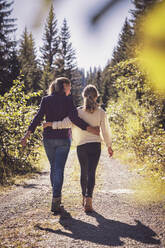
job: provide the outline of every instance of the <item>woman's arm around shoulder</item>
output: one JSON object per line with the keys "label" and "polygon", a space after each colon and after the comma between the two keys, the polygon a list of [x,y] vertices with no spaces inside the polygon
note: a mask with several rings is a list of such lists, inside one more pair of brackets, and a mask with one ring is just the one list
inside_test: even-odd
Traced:
{"label": "woman's arm around shoulder", "polygon": [[73,100],[71,96],[68,96],[68,116],[72,123],[74,124],[83,130],[85,130],[92,133],[96,135],[99,135],[99,128],[97,127],[93,127],[91,126],[78,116],[78,111],[75,105],[74,104]]}

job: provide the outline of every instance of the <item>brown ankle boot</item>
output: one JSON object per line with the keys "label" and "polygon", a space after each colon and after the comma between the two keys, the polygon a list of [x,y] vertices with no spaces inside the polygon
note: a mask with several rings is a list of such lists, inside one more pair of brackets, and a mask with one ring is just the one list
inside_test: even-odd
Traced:
{"label": "brown ankle boot", "polygon": [[92,212],[93,211],[92,204],[92,198],[90,197],[86,197],[86,201],[84,207],[84,211],[87,212]]}
{"label": "brown ankle boot", "polygon": [[82,206],[84,207],[85,206],[86,198],[84,195],[82,201]]}
{"label": "brown ankle boot", "polygon": [[61,205],[60,207],[61,203],[61,197],[57,197],[59,198],[52,198],[52,202],[51,209],[52,212],[60,212],[61,210]]}

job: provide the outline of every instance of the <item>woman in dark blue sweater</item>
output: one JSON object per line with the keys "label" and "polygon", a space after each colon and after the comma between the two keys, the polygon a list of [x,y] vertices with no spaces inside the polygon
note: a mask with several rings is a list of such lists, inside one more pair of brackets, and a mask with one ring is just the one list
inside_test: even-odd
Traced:
{"label": "woman in dark blue sweater", "polygon": [[[97,128],[89,126],[88,124],[78,117],[78,113],[71,96],[70,97],[71,84],[70,80],[64,77],[60,77],[55,80],[51,84],[49,88],[49,95],[42,98],[39,110],[29,127],[27,132],[21,141],[21,145],[25,146],[28,138],[30,134],[34,132],[36,127],[40,124],[45,116],[46,122],[60,121],[68,116],[73,123],[82,129],[91,132],[95,134],[100,134]],[[55,130],[50,127],[44,128],[43,137],[43,142],[44,146],[50,165],[50,177],[52,188],[53,193],[51,211],[55,212],[60,211],[61,197],[61,193],[63,182],[64,169],[70,148],[70,129],[65,129]]]}

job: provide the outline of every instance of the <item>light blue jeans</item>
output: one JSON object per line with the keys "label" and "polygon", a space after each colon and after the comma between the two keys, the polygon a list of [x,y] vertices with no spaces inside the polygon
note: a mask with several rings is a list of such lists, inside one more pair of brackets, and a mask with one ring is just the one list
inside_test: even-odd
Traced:
{"label": "light blue jeans", "polygon": [[53,193],[53,197],[61,197],[61,192],[63,183],[64,175],[64,170],[70,147],[71,142],[69,138],[67,139],[50,139],[44,138],[43,141],[44,146],[50,165],[50,177],[52,188]]}

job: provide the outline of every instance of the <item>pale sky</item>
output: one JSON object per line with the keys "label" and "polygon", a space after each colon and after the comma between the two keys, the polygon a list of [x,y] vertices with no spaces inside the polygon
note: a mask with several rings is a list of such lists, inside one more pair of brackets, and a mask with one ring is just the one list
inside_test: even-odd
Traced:
{"label": "pale sky", "polygon": [[[58,23],[58,28],[60,29],[64,18],[66,18],[70,31],[71,36],[71,40],[73,47],[76,51],[77,61],[79,67],[84,69],[88,71],[90,67],[99,66],[103,68],[111,58],[114,47],[117,45],[118,37],[124,23],[126,17],[130,18],[129,10],[133,8],[131,0],[124,0],[118,3],[109,11],[104,16],[100,21],[96,27],[90,26],[90,17],[97,12],[106,0],[61,0],[57,1],[54,1],[54,10]],[[15,0],[13,7],[13,16],[17,18],[17,27],[16,38],[19,39],[22,34],[25,27],[26,26],[29,32],[32,32],[35,41],[35,45],[37,49],[42,46],[42,38],[44,30],[44,26],[46,19],[48,15],[48,9],[42,12],[43,0]],[[38,28],[34,27],[36,20],[39,20],[40,24]],[[42,13],[42,18],[39,19],[39,13]]]}

